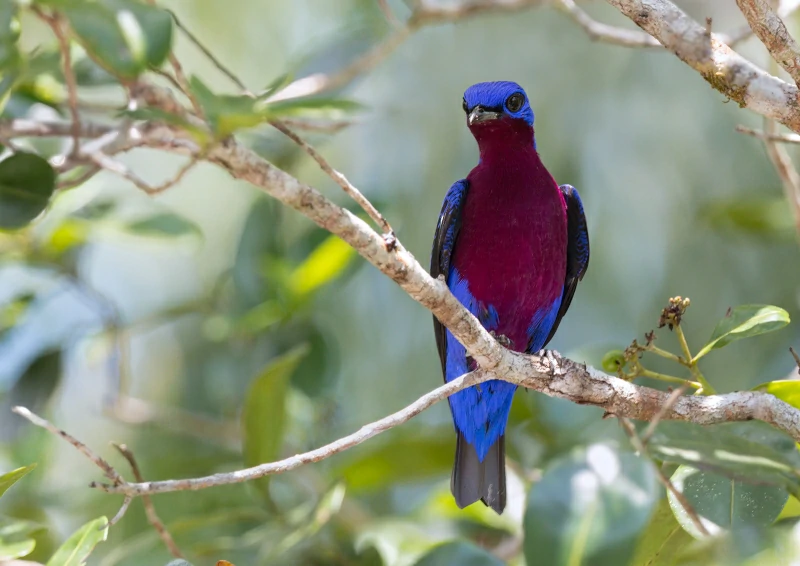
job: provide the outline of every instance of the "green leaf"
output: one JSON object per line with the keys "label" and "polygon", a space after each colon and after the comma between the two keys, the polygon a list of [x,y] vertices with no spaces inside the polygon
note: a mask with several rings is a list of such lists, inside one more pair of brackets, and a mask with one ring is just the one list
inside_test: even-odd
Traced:
{"label": "green leaf", "polygon": [[[246,395],[242,416],[244,464],[249,467],[276,460],[280,455],[286,423],[286,400],[291,376],[303,358],[308,352],[307,346],[302,345],[272,360],[251,383]],[[257,488],[261,491],[265,498],[269,500],[269,475],[254,482]]]}
{"label": "green leaf", "polygon": [[4,71],[16,67],[19,59],[19,54],[17,50],[17,43],[20,33],[20,28],[18,18],[18,6],[14,0],[0,0],[0,71]]}
{"label": "green leaf", "polygon": [[681,555],[680,566],[789,566],[797,563],[800,553],[791,533],[788,529],[744,527],[701,541],[697,541]]}
{"label": "green leaf", "polygon": [[186,119],[182,116],[157,108],[142,108],[134,110],[125,110],[119,113],[119,116],[126,116],[138,120],[155,121],[179,127],[191,134],[202,145],[207,144],[211,139],[209,132]]}
{"label": "green leaf", "polygon": [[192,235],[195,236],[201,236],[202,232],[198,226],[186,218],[173,213],[169,213],[165,212],[143,219],[132,222],[125,225],[127,230],[137,235],[155,237],[176,237]]}
{"label": "green leaf", "polygon": [[654,457],[669,462],[686,465],[734,479],[783,488],[793,494],[800,494],[800,474],[798,470],[798,455],[791,438],[761,423],[735,423],[703,427],[686,423],[662,422],[648,443]]}
{"label": "green leaf", "polygon": [[0,538],[0,563],[17,559],[29,555],[35,549],[36,543],[35,539],[29,538],[14,542],[7,542],[2,538]]}
{"label": "green leaf", "polygon": [[351,491],[357,493],[426,479],[444,474],[452,468],[453,452],[453,440],[447,435],[422,434],[419,430],[404,430],[392,435],[390,440],[373,444],[362,450],[344,455],[344,460],[335,467],[332,473],[332,477],[342,477]]}
{"label": "green leaf", "polygon": [[21,558],[28,555],[35,549],[36,541],[30,536],[34,533],[44,530],[43,526],[37,523],[30,521],[18,519],[0,518],[0,563]]}
{"label": "green leaf", "polygon": [[694,357],[696,361],[714,349],[721,348],[734,341],[774,331],[784,327],[790,322],[789,314],[783,308],[767,305],[742,305],[734,308],[717,324],[707,345]]}
{"label": "green leaf", "polygon": [[108,532],[108,520],[104,515],[85,524],[68,538],[48,561],[45,566],[82,566],[97,544],[106,540]]}
{"label": "green leaf", "polygon": [[524,521],[524,552],[527,566],[572,566],[610,564],[628,564],[635,550],[639,534],[649,520],[658,498],[658,488],[652,463],[631,453],[621,452],[605,444],[595,444],[554,461],[546,470],[541,480],[534,484],[530,491]]}
{"label": "green leaf", "polygon": [[341,118],[353,113],[364,109],[364,105],[351,100],[335,98],[314,97],[316,98],[300,98],[283,100],[272,103],[267,103],[263,111],[271,119],[287,116],[298,116],[318,118]]}
{"label": "green leaf", "polygon": [[192,76],[190,80],[190,88],[195,98],[202,108],[210,125],[217,139],[224,139],[238,130],[255,126],[264,123],[269,119],[262,109],[262,105],[257,99],[243,95],[218,95],[212,92],[198,77]]}
{"label": "green leaf", "polygon": [[659,502],[658,506],[649,523],[642,531],[633,560],[630,562],[630,566],[677,566],[681,552],[692,543],[693,539],[681,526],[677,521],[673,513],[668,499],[664,496]]}
{"label": "green leaf", "polygon": [[485,550],[471,543],[463,541],[455,541],[440,545],[435,547],[416,562],[415,566],[502,566],[504,562]]}
{"label": "green leaf", "polygon": [[67,217],[51,231],[41,246],[43,251],[51,257],[56,258],[62,255],[66,252],[82,245],[86,243],[88,239],[90,228],[87,222],[77,218],[71,218]]}
{"label": "green leaf", "polygon": [[15,483],[35,468],[37,464],[31,464],[31,465],[19,468],[7,473],[0,475],[0,497]]}
{"label": "green leaf", "polygon": [[[729,530],[742,526],[765,527],[772,524],[780,513],[788,497],[788,493],[780,487],[748,484],[710,472],[698,470],[689,466],[680,466],[672,476],[671,480],[676,489],[682,492],[712,537],[722,530]],[[695,538],[704,538],[672,492],[668,492],[669,503],[677,520],[686,531]]]}
{"label": "green leaf", "polygon": [[87,51],[111,72],[125,78],[134,78],[151,66],[158,67],[164,62],[170,52],[172,40],[172,19],[169,13],[162,9],[133,0],[101,0],[97,2],[70,3],[62,9],[69,21],[71,27]]}
{"label": "green leaf", "polygon": [[307,296],[311,292],[333,280],[343,272],[354,255],[354,250],[346,243],[336,236],[329,236],[313,250],[303,263],[293,270],[289,278],[289,287],[300,298]]}
{"label": "green leaf", "polygon": [[43,211],[47,206],[55,187],[55,172],[46,160],[37,155],[29,153],[17,153],[0,162],[0,229],[15,229],[25,226]]}
{"label": "green leaf", "polygon": [[774,380],[776,381],[766,382],[758,385],[753,388],[754,391],[760,391],[768,393],[789,404],[796,408],[800,408],[800,380]]}
{"label": "green leaf", "polygon": [[281,90],[290,84],[293,80],[293,74],[287,73],[279,76],[266,86],[264,90],[258,93],[258,99],[263,100],[267,99],[273,94]]}

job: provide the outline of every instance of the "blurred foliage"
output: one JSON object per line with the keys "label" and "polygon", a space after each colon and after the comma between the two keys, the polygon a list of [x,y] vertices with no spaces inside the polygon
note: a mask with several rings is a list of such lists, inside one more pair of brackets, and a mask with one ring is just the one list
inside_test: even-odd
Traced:
{"label": "blurred foliage", "polygon": [[[18,403],[47,414],[95,448],[121,438],[134,449],[147,479],[194,477],[275,460],[319,446],[404,405],[440,381],[427,311],[417,308],[392,284],[358,260],[345,243],[209,167],[201,167],[162,197],[151,199],[103,174],[80,183],[89,164],[64,172],[59,166],[71,140],[30,138],[0,145],[0,473],[0,563],[21,558],[50,566],[89,563],[103,566],[280,564],[377,566],[448,565],[648,566],[781,564],[800,559],[800,455],[792,439],[758,422],[702,427],[662,421],[647,442],[654,463],[633,452],[617,424],[597,410],[521,391],[514,400],[508,435],[509,505],[499,518],[481,504],[458,510],[447,488],[453,452],[451,423],[444,405],[334,458],[255,482],[154,498],[156,507],[188,560],[172,560],[136,501],[121,523],[106,527],[120,501],[84,488],[95,471],[56,438],[23,423],[8,410]],[[386,35],[390,28],[373,0],[294,3],[249,0],[155,5],[139,0],[0,0],[0,119],[69,120],[67,88],[57,42],[37,11],[58,13],[72,35],[71,56],[82,116],[108,125],[126,119],[159,121],[188,130],[203,146],[236,134],[272,162],[323,189],[332,186],[299,149],[265,127],[278,117],[328,121],[363,113],[349,131],[307,134],[388,215],[405,245],[424,260],[444,189],[475,163],[459,113],[461,93],[468,83],[507,77],[524,84],[536,102],[538,146],[555,175],[582,187],[592,232],[594,263],[556,340],[566,354],[651,386],[692,382],[697,392],[722,391],[754,388],[800,408],[800,385],[785,347],[798,337],[789,319],[797,314],[798,251],[792,218],[768,163],[752,144],[731,133],[741,114],[720,104],[694,76],[665,68],[663,79],[687,96],[683,102],[652,80],[652,55],[597,45],[548,11],[478,19],[454,28],[422,33],[354,90],[359,102],[338,94],[273,101],[269,97],[299,76],[338,69]],[[124,109],[125,85],[141,75],[160,81],[173,48],[184,64],[191,88],[184,99],[200,105],[209,127],[154,108]],[[176,9],[216,55],[257,86],[254,97],[235,91],[181,33],[169,8]],[[653,325],[665,294],[684,288],[695,298],[691,321],[682,320],[686,306],[661,314],[666,331],[623,349],[619,346]],[[142,176],[170,178],[177,161],[145,150],[122,158]],[[699,533],[681,504],[656,481],[656,466],[672,478],[713,536]],[[726,5],[707,4],[716,25],[728,25]],[[687,130],[703,141],[703,151],[685,151]],[[713,330],[707,341],[694,334],[693,322]],[[388,2],[402,18],[409,12],[403,2]]]}

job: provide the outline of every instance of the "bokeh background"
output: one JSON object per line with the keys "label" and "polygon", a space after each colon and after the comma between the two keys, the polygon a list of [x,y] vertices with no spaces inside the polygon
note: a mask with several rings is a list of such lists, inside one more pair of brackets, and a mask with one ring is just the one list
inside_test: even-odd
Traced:
{"label": "bokeh background", "polygon": [[[127,471],[108,441],[126,442],[134,451],[148,480],[196,476],[242,467],[240,417],[250,384],[274,358],[306,343],[285,394],[287,411],[279,455],[289,455],[321,445],[400,408],[442,382],[429,314],[380,273],[300,216],[212,166],[201,165],[170,191],[151,199],[117,177],[104,174],[59,197],[22,243],[0,237],[0,462],[3,468],[39,461],[38,468],[3,499],[4,511],[48,523],[33,558],[44,560],[63,537],[90,518],[115,513],[120,500],[86,488],[99,472],[71,447],[30,426],[7,410],[19,402],[37,409]],[[374,70],[339,93],[364,105],[347,128],[335,134],[306,134],[325,156],[382,210],[407,248],[426,266],[440,203],[447,188],[476,164],[477,152],[461,113],[461,93],[473,82],[511,79],[523,85],[533,103],[539,151],[556,179],[581,190],[593,247],[590,268],[551,347],[572,358],[598,366],[604,352],[627,345],[655,327],[669,296],[682,295],[693,300],[684,325],[691,345],[698,349],[730,306],[746,303],[774,304],[798,315],[798,247],[790,211],[760,141],[734,132],[737,123],[761,128],[761,120],[727,101],[670,53],[593,43],[566,15],[547,7],[492,15],[421,29]],[[410,564],[433,543],[465,536],[494,549],[520,532],[526,486],[548,462],[576,446],[600,440],[625,442],[617,424],[593,410],[528,392],[517,394],[508,439],[512,464],[509,506],[501,518],[477,506],[458,513],[448,494],[454,435],[445,403],[342,455],[261,483],[155,497],[156,508],[197,565],[224,558],[236,564]],[[260,88],[281,74],[336,70],[386,36],[391,29],[372,0],[232,0],[164,1],[251,88]],[[723,393],[789,375],[795,365],[786,348],[797,341],[796,325],[781,332],[738,343],[703,361],[704,374]],[[166,563],[169,558],[137,504],[90,560],[104,566]],[[346,206],[354,207],[306,155],[267,127],[242,135],[262,155]],[[176,51],[187,70],[222,92],[233,87],[180,33]],[[715,30],[733,30],[745,23],[730,1],[678,3],[698,20],[712,15]],[[143,150],[126,156],[126,164],[154,183],[172,174],[181,159]],[[584,8],[608,24],[632,25],[599,1]],[[132,229],[138,220],[174,213],[168,230]],[[265,393],[263,411],[276,411],[284,391],[279,385]],[[119,101],[119,91],[98,87],[90,91],[99,103]],[[740,51],[766,65],[764,50],[752,39]],[[32,22],[23,39],[35,44],[47,34]],[[674,337],[663,330],[658,345],[674,349]],[[68,218],[91,219],[77,227],[62,228]],[[56,142],[38,142],[40,151],[57,152]],[[390,2],[401,18],[409,13],[403,2]],[[70,230],[81,232],[80,245],[69,244]]]}

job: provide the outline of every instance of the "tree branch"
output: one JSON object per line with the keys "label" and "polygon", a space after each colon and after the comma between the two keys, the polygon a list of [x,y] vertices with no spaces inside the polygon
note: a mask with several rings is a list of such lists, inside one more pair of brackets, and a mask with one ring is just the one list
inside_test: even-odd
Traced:
{"label": "tree branch", "polygon": [[[762,420],[791,435],[796,441],[800,441],[800,412],[771,395],[758,392],[741,392],[703,397],[691,396],[676,397],[672,394],[635,385],[558,356],[552,358],[529,356],[507,351],[513,360],[512,369],[503,375],[504,379],[527,388],[582,404],[597,406],[618,417],[640,420],[675,420],[705,425],[736,421]],[[483,369],[460,377],[426,394],[400,411],[363,427],[356,432],[314,450],[278,461],[240,470],[197,478],[133,483],[121,481],[113,485],[93,483],[92,487],[111,493],[133,497],[178,491],[197,490],[247,481],[292,470],[306,464],[319,461],[353,447],[381,433],[404,423],[434,404],[467,387],[499,377]],[[16,411],[36,424],[55,432],[59,430],[24,409]]]}
{"label": "tree branch", "polygon": [[652,47],[663,48],[661,44],[649,34],[636,30],[630,30],[608,25],[594,20],[572,0],[557,0],[555,6],[566,14],[585,31],[588,36],[593,40],[629,47]]}
{"label": "tree branch", "polygon": [[765,0],[736,0],[737,5],[747,20],[750,27],[767,49],[773,58],[792,78],[796,84],[800,83],[800,47],[788,31],[782,19],[775,12]]}
{"label": "tree branch", "polygon": [[800,106],[798,102],[798,88],[785,82],[761,69],[734,51],[715,34],[711,33],[668,0],[606,0],[640,27],[654,37],[669,50],[694,69],[714,88],[741,106],[775,120],[800,133]]}

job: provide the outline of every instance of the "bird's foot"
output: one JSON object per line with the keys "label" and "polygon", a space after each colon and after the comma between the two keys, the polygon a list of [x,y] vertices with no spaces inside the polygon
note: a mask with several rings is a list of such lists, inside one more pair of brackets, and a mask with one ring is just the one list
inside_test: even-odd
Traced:
{"label": "bird's foot", "polygon": [[498,334],[493,330],[489,332],[492,337],[501,345],[506,348],[510,348],[513,347],[513,341],[506,336],[502,334]]}
{"label": "bird's foot", "polygon": [[560,355],[557,351],[542,349],[535,354],[542,359],[542,363],[550,370],[551,375],[555,376],[560,370]]}

